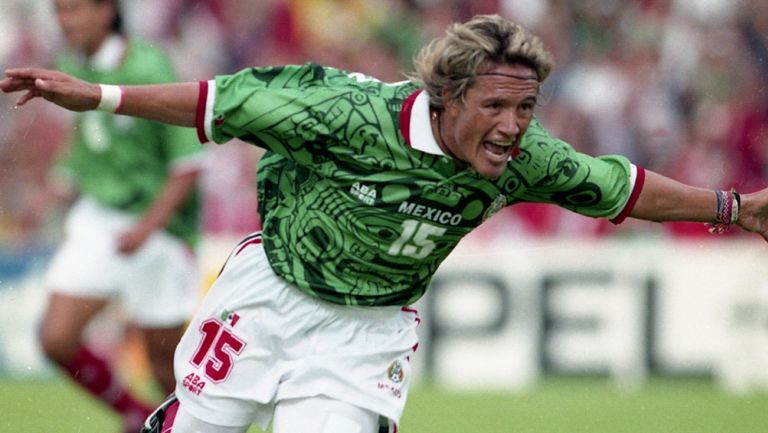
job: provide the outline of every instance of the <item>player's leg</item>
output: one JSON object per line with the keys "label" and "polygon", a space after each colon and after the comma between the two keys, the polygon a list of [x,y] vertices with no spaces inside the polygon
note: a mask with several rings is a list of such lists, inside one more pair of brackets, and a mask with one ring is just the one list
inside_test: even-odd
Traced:
{"label": "player's leg", "polygon": [[273,433],[379,433],[379,414],[370,411],[339,400],[334,400],[324,396],[284,400],[277,403],[273,423]]}
{"label": "player's leg", "polygon": [[[288,284],[279,280],[271,269],[260,245],[260,234],[253,234],[237,246],[218,277],[195,312],[177,347],[174,360],[177,383],[176,394],[186,415],[182,417],[184,429],[189,424],[202,431],[241,431],[246,426],[254,424],[266,430],[272,418],[274,407],[274,397],[285,369],[280,350],[286,340],[285,327],[292,322],[283,312],[274,310],[274,305],[282,302],[279,288]],[[227,430],[214,426],[227,426],[233,430]]]}
{"label": "player's leg", "polygon": [[48,359],[61,366],[67,366],[74,357],[80,348],[83,331],[92,318],[107,305],[108,301],[104,299],[84,297],[54,292],[50,292],[46,309],[44,313],[39,331],[39,341],[43,352]]}
{"label": "player's leg", "polygon": [[[298,433],[339,431],[361,433],[394,432],[406,402],[412,373],[410,359],[418,342],[416,331],[419,319],[416,311],[408,308],[390,307],[359,307],[335,305],[314,299],[306,299],[302,302],[295,302],[298,313],[285,314],[298,324],[302,339],[295,341],[295,347],[283,345],[284,351],[306,348],[310,350],[307,357],[291,364],[287,372],[282,375],[276,399],[274,427],[276,433]],[[285,298],[308,297],[295,290],[294,297],[285,292]],[[385,420],[380,426],[379,419]]]}
{"label": "player's leg", "polygon": [[151,370],[155,379],[165,394],[169,394],[174,391],[176,384],[173,368],[173,359],[175,350],[179,340],[183,334],[184,329],[183,325],[169,327],[142,327],[140,328],[145,344]]}
{"label": "player's leg", "polygon": [[185,410],[176,398],[172,393],[146,420],[139,433],[245,433],[249,427],[248,425],[235,427],[214,425],[206,422],[194,417]]}
{"label": "player's leg", "polygon": [[138,426],[152,409],[133,396],[120,381],[107,361],[101,356],[85,346],[81,340],[84,328],[90,321],[107,303],[105,299],[94,298],[51,292],[40,330],[39,338],[43,351],[48,358],[58,365],[80,386],[94,396],[120,413],[127,428],[132,429]]}
{"label": "player's leg", "polygon": [[[153,408],[146,404],[129,392],[103,354],[97,353],[81,344],[81,335],[86,325],[107,302],[119,296],[117,291],[126,276],[126,266],[132,259],[119,253],[115,247],[117,237],[134,222],[132,217],[105,207],[84,195],[71,209],[66,221],[64,241],[52,259],[45,277],[45,285],[53,290],[40,335],[41,342],[46,353],[59,362],[78,384],[112,408],[122,417],[126,430],[135,432]],[[73,354],[70,360],[66,353]]]}
{"label": "player's leg", "polygon": [[190,319],[200,296],[200,284],[195,256],[183,242],[164,232],[156,232],[151,235],[138,251],[134,253],[119,286],[124,310],[141,333],[151,372],[156,382],[166,395],[174,391],[176,384],[173,367],[174,352],[184,332],[186,322]]}

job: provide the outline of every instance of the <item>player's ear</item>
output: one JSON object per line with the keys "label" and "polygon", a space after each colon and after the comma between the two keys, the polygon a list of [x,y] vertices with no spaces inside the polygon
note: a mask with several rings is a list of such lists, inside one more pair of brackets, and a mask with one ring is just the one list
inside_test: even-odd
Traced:
{"label": "player's ear", "polygon": [[456,99],[446,98],[444,104],[444,110],[448,116],[455,116],[459,113],[461,106],[460,102]]}

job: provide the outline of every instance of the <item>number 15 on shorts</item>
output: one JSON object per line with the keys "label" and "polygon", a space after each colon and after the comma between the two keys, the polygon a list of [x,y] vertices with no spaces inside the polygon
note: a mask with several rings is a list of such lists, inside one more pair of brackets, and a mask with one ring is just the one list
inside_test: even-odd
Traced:
{"label": "number 15 on shorts", "polygon": [[234,365],[234,358],[238,356],[247,344],[238,337],[219,320],[212,318],[203,322],[199,329],[202,335],[201,341],[193,356],[190,360],[191,364],[198,368],[202,368],[206,378],[215,383],[225,381],[229,376]]}

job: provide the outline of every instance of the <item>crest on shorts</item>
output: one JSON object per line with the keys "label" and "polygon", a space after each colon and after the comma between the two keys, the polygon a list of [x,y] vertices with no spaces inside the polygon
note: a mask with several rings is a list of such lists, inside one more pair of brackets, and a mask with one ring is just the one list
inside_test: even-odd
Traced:
{"label": "crest on shorts", "polygon": [[397,384],[401,383],[403,380],[405,375],[402,364],[398,360],[394,360],[389,366],[387,370],[387,374],[389,379],[393,382]]}

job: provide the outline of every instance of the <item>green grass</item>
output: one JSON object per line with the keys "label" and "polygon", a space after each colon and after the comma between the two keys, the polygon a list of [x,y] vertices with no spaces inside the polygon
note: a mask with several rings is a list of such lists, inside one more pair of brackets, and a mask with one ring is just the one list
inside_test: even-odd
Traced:
{"label": "green grass", "polygon": [[[430,387],[420,387],[413,389],[400,427],[403,433],[715,433],[758,433],[768,431],[768,393],[741,397],[724,394],[710,382],[655,379],[635,393],[621,392],[602,379],[547,379],[533,391],[521,394],[491,393],[450,393]],[[118,433],[120,429],[116,418],[98,404],[63,380],[20,381],[0,379],[0,433]],[[256,428],[248,433],[259,433]]]}
{"label": "green grass", "polygon": [[575,380],[554,379],[545,381],[535,391],[520,395],[498,394],[451,394],[431,389],[420,389],[412,394],[402,422],[403,433],[471,432],[478,433],[755,433],[768,431],[768,394],[746,397],[737,397],[724,394],[708,381],[652,380],[649,385],[634,393],[621,392],[603,380]]}

